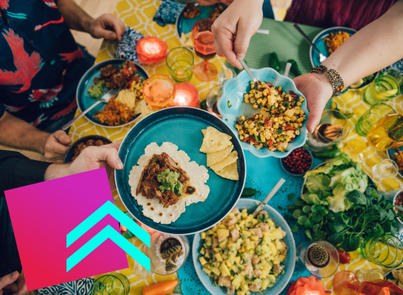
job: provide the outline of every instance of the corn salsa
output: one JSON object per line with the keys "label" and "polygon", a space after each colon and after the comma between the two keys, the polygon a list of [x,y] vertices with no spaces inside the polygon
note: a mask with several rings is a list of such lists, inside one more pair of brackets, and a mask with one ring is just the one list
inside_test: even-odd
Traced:
{"label": "corn salsa", "polygon": [[244,103],[252,104],[253,109],[260,109],[260,112],[255,114],[251,117],[240,116],[237,121],[235,127],[238,131],[241,142],[249,143],[258,149],[268,147],[270,151],[276,151],[285,152],[289,143],[294,141],[297,136],[300,135],[300,129],[307,117],[301,107],[304,98],[291,91],[287,94],[283,91],[281,86],[276,88],[272,84],[258,81],[250,83],[251,87],[250,92],[243,95]]}
{"label": "corn salsa", "polygon": [[248,215],[247,210],[243,208],[242,213],[235,207],[227,217],[222,221],[206,232],[201,233],[201,238],[204,242],[200,252],[199,260],[203,267],[203,271],[214,280],[214,285],[226,288],[227,294],[245,295],[250,293],[263,291],[275,285],[277,275],[284,273],[284,266],[281,264],[286,257],[288,248],[282,240],[286,234],[280,227],[276,227],[274,223],[269,217],[268,212],[263,210],[254,218],[252,214]]}

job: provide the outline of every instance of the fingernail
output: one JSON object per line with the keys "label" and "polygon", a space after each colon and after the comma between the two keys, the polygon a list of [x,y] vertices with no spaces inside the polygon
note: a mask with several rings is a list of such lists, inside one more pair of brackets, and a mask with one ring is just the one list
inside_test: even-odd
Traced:
{"label": "fingernail", "polygon": [[17,276],[17,272],[16,271],[10,274],[10,278],[13,279]]}
{"label": "fingernail", "polygon": [[117,158],[116,163],[118,169],[122,169],[123,168],[123,164],[121,160],[119,158],[118,160]]}
{"label": "fingernail", "polygon": [[243,53],[238,53],[236,56],[238,60],[243,60],[245,56],[245,54]]}

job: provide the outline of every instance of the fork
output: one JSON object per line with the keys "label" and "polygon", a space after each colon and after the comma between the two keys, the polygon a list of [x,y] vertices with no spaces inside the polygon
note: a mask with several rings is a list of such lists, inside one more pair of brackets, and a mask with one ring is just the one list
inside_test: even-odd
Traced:
{"label": "fork", "polygon": [[319,54],[319,61],[322,63],[326,58],[313,43],[309,38],[295,22],[294,26],[299,32],[307,41],[307,42],[311,44],[311,45]]}
{"label": "fork", "polygon": [[66,130],[75,122],[82,117],[96,106],[101,103],[108,103],[110,99],[118,94],[121,88],[115,88],[117,89],[112,89],[108,92],[103,95],[100,100],[99,100],[92,105],[87,109],[84,111],[79,115],[71,120],[62,127],[62,130]]}

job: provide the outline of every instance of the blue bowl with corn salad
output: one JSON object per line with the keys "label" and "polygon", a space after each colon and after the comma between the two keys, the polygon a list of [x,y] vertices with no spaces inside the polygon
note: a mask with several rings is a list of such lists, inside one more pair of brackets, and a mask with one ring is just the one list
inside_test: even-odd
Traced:
{"label": "blue bowl with corn salad", "polygon": [[304,94],[300,93],[291,79],[280,74],[272,68],[263,68],[258,70],[252,69],[252,73],[259,82],[259,85],[255,85],[246,71],[243,71],[233,79],[228,80],[224,83],[222,95],[216,104],[224,121],[239,137],[243,149],[249,151],[255,156],[261,158],[272,157],[283,158],[289,155],[291,151],[304,145],[306,141],[307,133],[306,123],[308,119],[307,103]]}

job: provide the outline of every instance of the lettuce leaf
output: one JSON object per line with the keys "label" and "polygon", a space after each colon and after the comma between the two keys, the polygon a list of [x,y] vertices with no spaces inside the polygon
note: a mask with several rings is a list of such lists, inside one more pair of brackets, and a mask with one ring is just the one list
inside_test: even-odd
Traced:
{"label": "lettuce leaf", "polygon": [[332,195],[331,188],[330,186],[331,180],[327,175],[320,173],[307,178],[306,183],[306,187],[309,193],[317,195],[320,199],[324,199],[328,196]]}

